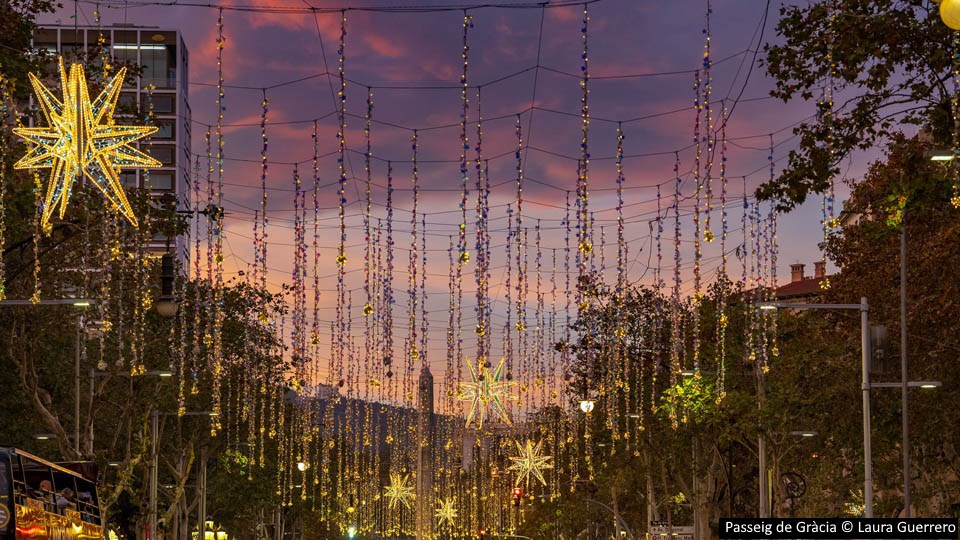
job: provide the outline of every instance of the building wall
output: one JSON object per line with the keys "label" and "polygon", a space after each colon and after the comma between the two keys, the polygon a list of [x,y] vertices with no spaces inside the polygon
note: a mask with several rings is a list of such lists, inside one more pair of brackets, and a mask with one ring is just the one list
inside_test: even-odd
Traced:
{"label": "building wall", "polygon": [[[139,148],[164,163],[162,167],[149,170],[130,170],[121,172],[121,181],[126,189],[148,189],[158,201],[164,196],[175,195],[180,210],[190,210],[190,195],[192,187],[191,156],[191,113],[188,90],[189,55],[179,31],[128,25],[115,25],[107,27],[40,26],[34,32],[34,48],[73,58],[76,52],[89,53],[102,38],[115,62],[129,62],[142,67],[141,77],[135,78],[122,89],[118,107],[128,112],[137,111],[160,130],[148,140],[137,143]],[[151,251],[162,252],[175,249],[182,268],[189,268],[190,245],[189,233],[175,238],[167,238],[161,235],[155,236],[150,246]]]}

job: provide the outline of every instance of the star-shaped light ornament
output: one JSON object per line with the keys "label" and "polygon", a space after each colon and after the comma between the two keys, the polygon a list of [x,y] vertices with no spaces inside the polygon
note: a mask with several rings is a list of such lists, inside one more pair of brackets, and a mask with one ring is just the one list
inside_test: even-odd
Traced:
{"label": "star-shaped light ornament", "polygon": [[123,214],[132,225],[137,226],[137,221],[119,179],[119,171],[123,168],[149,168],[162,166],[159,161],[129,145],[156,132],[158,128],[147,126],[116,126],[113,116],[125,75],[125,69],[121,69],[94,100],[90,99],[82,64],[72,64],[68,75],[61,57],[59,67],[63,98],[59,99],[32,73],[29,77],[48,125],[44,127],[23,127],[12,130],[30,144],[31,148],[14,166],[18,169],[50,169],[41,218],[41,227],[48,232],[50,228],[50,219],[56,210],[59,218],[63,218],[75,181],[86,178],[101,191],[111,207]]}
{"label": "star-shaped light ornament", "polygon": [[523,483],[528,486],[531,475],[537,479],[541,484],[546,485],[546,481],[543,475],[543,471],[547,469],[552,469],[553,465],[549,463],[552,457],[541,455],[542,446],[542,442],[535,443],[531,440],[527,440],[524,445],[516,442],[518,452],[517,457],[512,457],[508,458],[514,463],[507,469],[517,471],[516,485],[519,486]]}
{"label": "star-shaped light ornament", "polygon": [[438,519],[438,525],[441,526],[445,524],[452,526],[453,524],[453,520],[458,517],[454,499],[449,498],[440,502],[435,514]]}
{"label": "star-shaped light ornament", "polygon": [[479,361],[476,369],[468,358],[467,361],[472,381],[459,383],[460,394],[458,398],[461,401],[470,401],[470,407],[465,421],[468,428],[476,418],[478,429],[482,429],[489,408],[506,424],[511,424],[510,418],[506,408],[506,402],[517,398],[509,392],[515,383],[501,380],[505,359],[501,358],[500,362],[492,372]]}
{"label": "star-shaped light ornament", "polygon": [[395,508],[398,503],[403,505],[410,510],[410,502],[414,497],[414,490],[413,486],[409,484],[409,475],[402,476],[398,473],[390,473],[391,484],[385,487],[385,495],[389,500],[389,509]]}

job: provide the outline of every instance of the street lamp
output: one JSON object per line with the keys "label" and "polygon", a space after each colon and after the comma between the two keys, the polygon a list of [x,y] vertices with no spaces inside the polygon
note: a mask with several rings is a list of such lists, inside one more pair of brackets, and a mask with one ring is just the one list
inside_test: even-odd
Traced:
{"label": "street lamp", "polygon": [[592,412],[595,406],[595,402],[590,399],[584,399],[579,402],[579,407],[582,412],[587,413]]}
{"label": "street lamp", "polygon": [[[861,297],[860,304],[787,303],[763,302],[758,304],[759,309],[770,310],[781,308],[796,309],[858,310],[860,312],[861,326],[861,361],[862,365],[861,382],[863,409],[864,480],[865,517],[873,518],[873,494],[870,413],[870,383],[869,378],[871,333],[868,318],[869,307],[866,297]],[[765,483],[764,472],[760,471],[761,484]]]}

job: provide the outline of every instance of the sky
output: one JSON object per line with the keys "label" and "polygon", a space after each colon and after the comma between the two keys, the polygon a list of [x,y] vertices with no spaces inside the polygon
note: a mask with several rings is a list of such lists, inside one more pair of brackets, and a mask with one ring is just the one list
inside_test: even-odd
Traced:
{"label": "sky", "polygon": [[[318,271],[324,348],[330,345],[329,322],[335,320],[338,230],[337,97],[341,8],[382,8],[390,6],[464,7],[468,3],[451,0],[352,0],[346,4],[303,0],[241,0],[224,5],[256,8],[223,10],[224,147],[225,269],[228,277],[250,272],[254,256],[254,213],[261,207],[261,102],[267,97],[268,281],[274,291],[291,282],[295,256],[293,196],[295,163],[305,190],[313,189],[313,126],[316,119],[319,155]],[[343,63],[346,88],[346,286],[350,290],[355,339],[364,323],[364,121],[368,86],[373,91],[371,216],[385,223],[387,161],[392,166],[394,187],[395,290],[398,345],[405,333],[412,197],[411,136],[418,135],[419,221],[426,220],[429,362],[436,374],[447,370],[445,329],[448,323],[448,247],[460,224],[460,138],[463,11],[390,12],[348,9]],[[601,257],[609,280],[617,268],[616,132],[623,127],[624,229],[627,278],[634,283],[653,284],[657,263],[656,216],[664,216],[660,270],[668,287],[673,287],[674,245],[673,198],[676,159],[681,173],[681,273],[683,294],[692,293],[695,133],[695,70],[702,65],[706,40],[707,0],[601,0],[589,5],[589,208],[593,212],[595,255]],[[519,117],[523,140],[523,226],[527,229],[528,284],[535,284],[534,227],[540,222],[541,279],[546,305],[562,303],[566,198],[576,201],[577,164],[581,154],[582,5],[528,9],[491,7],[468,10],[469,158],[475,159],[477,108],[483,115],[482,155],[490,170],[491,295],[496,299],[494,325],[502,325],[507,311],[505,279],[509,270],[516,284],[516,261],[507,262],[507,208],[516,213],[516,124]],[[752,0],[712,0],[710,17],[711,97],[717,127],[723,105],[734,109],[727,123],[728,273],[737,279],[743,271],[735,249],[744,241],[741,225],[743,195],[770,177],[769,146],[774,144],[773,169],[778,172],[796,141],[791,128],[814,114],[815,102],[782,102],[768,96],[775,83],[765,74],[759,43],[773,41],[780,2]],[[193,152],[206,167],[203,130],[217,122],[217,9],[179,5],[151,6],[115,1],[100,4],[104,26],[118,21],[181,31],[190,55],[190,99],[193,121]],[[819,258],[821,199],[817,197],[778,219],[778,282],[788,282],[790,263],[806,262],[808,275]],[[703,246],[705,282],[712,281],[720,264],[720,149],[713,167],[712,229],[718,239]],[[67,3],[61,12],[39,22],[69,24],[75,7],[80,24],[94,24],[93,2]],[[465,287],[463,332],[473,339],[473,252]],[[852,157],[845,174],[855,178],[873,156],[868,154]],[[467,243],[473,248],[475,191],[468,200]],[[306,243],[313,244],[313,191],[307,197]],[[560,296],[547,294],[556,259]],[[311,14],[300,9],[306,5],[335,11]],[[845,199],[847,187],[837,179],[837,199]],[[475,183],[474,163],[469,164],[469,184]]]}

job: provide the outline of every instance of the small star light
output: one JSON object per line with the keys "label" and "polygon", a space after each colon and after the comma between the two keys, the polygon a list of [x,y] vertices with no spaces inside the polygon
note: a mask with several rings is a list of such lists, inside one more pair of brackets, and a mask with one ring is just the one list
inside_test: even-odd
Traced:
{"label": "small star light", "polygon": [[497,366],[492,372],[478,362],[477,368],[467,359],[472,382],[462,382],[458,384],[461,391],[459,401],[471,401],[470,408],[465,421],[468,428],[476,417],[478,429],[482,429],[488,408],[492,408],[494,413],[505,423],[510,424],[510,419],[505,407],[505,402],[517,397],[509,392],[514,383],[500,380],[506,360],[502,358]]}
{"label": "small star light", "polygon": [[552,469],[553,465],[549,463],[552,457],[541,455],[542,442],[535,443],[531,440],[527,440],[524,446],[516,442],[518,453],[517,457],[510,457],[509,459],[514,462],[508,469],[517,471],[517,477],[515,485],[519,486],[522,482],[528,485],[531,475],[542,483],[541,484],[546,485],[546,481],[543,476],[543,470]]}
{"label": "small star light", "polygon": [[436,511],[435,515],[438,519],[438,525],[441,526],[445,524],[452,526],[453,524],[453,520],[458,517],[457,511],[454,504],[455,503],[454,499],[449,498],[442,501]]}
{"label": "small star light", "polygon": [[402,476],[398,473],[390,473],[391,484],[385,487],[385,495],[389,500],[389,508],[393,509],[398,503],[402,503],[407,509],[410,509],[410,502],[414,497],[414,488],[408,483],[409,479],[409,475]]}
{"label": "small star light", "polygon": [[94,100],[90,100],[82,64],[72,64],[68,76],[61,57],[59,67],[63,97],[62,102],[31,73],[29,77],[49,126],[14,128],[14,132],[33,146],[14,166],[18,169],[50,168],[40,225],[47,231],[50,226],[50,220],[56,209],[60,218],[64,216],[74,183],[79,179],[86,178],[100,190],[112,208],[119,210],[134,226],[138,224],[119,180],[120,168],[148,168],[161,166],[161,162],[130,146],[131,143],[155,133],[158,128],[146,126],[119,126],[114,124],[113,115],[126,71],[123,67]]}

